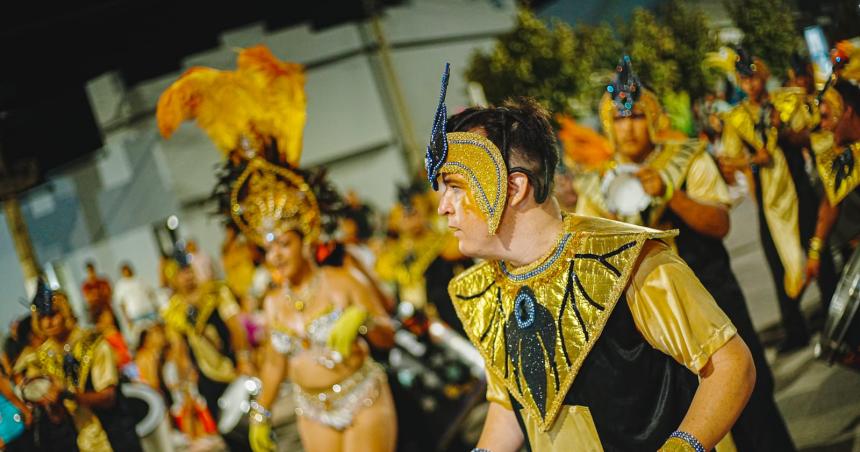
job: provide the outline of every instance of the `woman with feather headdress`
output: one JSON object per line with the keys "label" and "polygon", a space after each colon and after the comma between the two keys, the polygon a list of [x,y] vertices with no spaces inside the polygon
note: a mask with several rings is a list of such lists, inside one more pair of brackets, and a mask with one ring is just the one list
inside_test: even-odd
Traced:
{"label": "woman with feather headdress", "polygon": [[264,307],[269,329],[264,364],[260,371],[263,391],[251,405],[250,445],[255,452],[275,450],[270,410],[285,377],[291,380],[300,436],[306,451],[352,450],[393,452],[396,438],[395,411],[385,372],[370,356],[366,340],[379,344],[390,344],[392,329],[386,311],[372,291],[343,268],[317,266],[312,254],[324,222],[338,201],[319,173],[298,169],[305,116],[304,75],[300,65],[279,61],[262,45],[239,52],[237,71],[227,72],[204,68],[191,69],[163,94],[159,102],[158,121],[163,134],[168,137],[182,119],[195,118],[226,156],[232,156],[235,170],[224,172],[222,205],[231,220],[248,240],[263,248],[276,286],[265,296]]}

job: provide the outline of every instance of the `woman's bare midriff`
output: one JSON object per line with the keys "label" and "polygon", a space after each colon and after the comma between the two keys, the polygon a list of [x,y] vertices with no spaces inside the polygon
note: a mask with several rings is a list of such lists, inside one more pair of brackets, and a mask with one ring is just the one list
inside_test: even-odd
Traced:
{"label": "woman's bare midriff", "polygon": [[362,340],[357,341],[351,356],[330,369],[320,364],[314,352],[304,351],[290,358],[288,366],[288,379],[307,391],[320,391],[329,390],[332,385],[341,382],[359,369],[370,354],[367,344]]}

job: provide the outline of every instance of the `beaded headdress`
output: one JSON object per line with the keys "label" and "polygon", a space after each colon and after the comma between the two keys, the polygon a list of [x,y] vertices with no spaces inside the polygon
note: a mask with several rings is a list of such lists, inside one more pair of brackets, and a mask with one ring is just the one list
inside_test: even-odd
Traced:
{"label": "beaded headdress", "polygon": [[505,160],[501,152],[492,141],[481,135],[469,132],[456,132],[446,133],[447,121],[447,110],[445,102],[450,71],[450,64],[446,63],[442,78],[440,96],[433,123],[430,142],[427,148],[425,163],[429,181],[434,190],[438,190],[438,178],[441,173],[458,174],[465,179],[480,210],[487,220],[489,234],[496,234],[507,199],[507,181],[508,171]]}
{"label": "beaded headdress", "polygon": [[306,243],[314,243],[320,235],[321,220],[316,198],[312,189],[301,175],[287,167],[275,165],[258,158],[250,161],[246,169],[234,183],[231,195],[231,216],[245,236],[261,246],[267,245],[280,235],[288,231],[299,232]]}
{"label": "beaded headdress", "polygon": [[624,55],[616,68],[614,80],[606,86],[606,91],[602,97],[599,106],[599,115],[602,129],[613,146],[615,141],[613,124],[616,116],[627,117],[632,116],[634,108],[638,107],[645,116],[648,126],[649,134],[653,142],[657,141],[658,133],[668,127],[668,120],[663,114],[659,101],[654,93],[644,87],[633,69],[630,56]]}
{"label": "beaded headdress", "polygon": [[[223,200],[222,207],[245,236],[261,246],[270,243],[281,233],[291,230],[301,233],[306,242],[313,243],[319,237],[321,220],[316,198],[304,176],[297,168],[301,156],[302,132],[306,118],[306,104],[303,67],[298,64],[280,61],[265,47],[259,46],[239,51],[236,71],[221,71],[209,68],[191,68],[164,92],[159,100],[157,112],[158,125],[163,136],[169,137],[183,120],[194,118],[227,158],[214,196]],[[230,160],[238,156],[239,163]]]}
{"label": "beaded headdress", "polygon": [[62,314],[67,327],[70,329],[74,326],[76,320],[66,297],[62,292],[53,290],[44,279],[39,278],[34,296],[30,304],[32,327],[35,333],[41,336],[43,332],[39,321],[42,316],[51,316],[57,313]]}

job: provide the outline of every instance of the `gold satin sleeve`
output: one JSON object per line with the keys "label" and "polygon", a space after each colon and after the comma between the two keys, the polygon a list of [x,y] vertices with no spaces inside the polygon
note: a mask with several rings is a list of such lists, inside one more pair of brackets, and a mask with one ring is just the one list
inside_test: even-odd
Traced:
{"label": "gold satin sleeve", "polygon": [[686,191],[688,196],[699,203],[716,205],[731,206],[731,198],[726,184],[713,158],[704,151],[695,157],[690,165],[686,181]]}
{"label": "gold satin sleeve", "polygon": [[721,138],[722,150],[719,155],[734,158],[744,157],[746,155],[743,142],[736,128],[727,122],[724,122],[724,129]]}
{"label": "gold satin sleeve", "polygon": [[626,292],[627,300],[636,327],[651,346],[670,356],[696,374],[703,368],[713,354],[736,334],[735,327],[684,261],[663,243],[652,241],[642,253],[645,257],[641,260]]}
{"label": "gold satin sleeve", "polygon": [[93,353],[93,363],[90,372],[90,380],[96,392],[101,391],[107,388],[118,384],[119,378],[116,360],[108,343],[104,340],[100,340]]}
{"label": "gold satin sleeve", "polygon": [[236,300],[228,286],[221,284],[218,290],[219,301],[217,307],[219,315],[222,320],[226,321],[240,312],[240,308]]}
{"label": "gold satin sleeve", "polygon": [[496,403],[504,407],[509,410],[512,410],[512,406],[508,392],[504,385],[503,381],[501,379],[497,378],[490,372],[486,372],[487,386],[486,397],[488,401]]}

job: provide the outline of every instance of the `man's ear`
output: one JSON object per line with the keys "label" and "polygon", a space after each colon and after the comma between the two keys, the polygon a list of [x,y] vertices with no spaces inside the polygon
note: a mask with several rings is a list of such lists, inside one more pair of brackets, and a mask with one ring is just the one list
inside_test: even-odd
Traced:
{"label": "man's ear", "polygon": [[508,205],[514,207],[520,206],[531,196],[532,188],[529,179],[524,173],[518,172],[513,172],[508,177]]}

